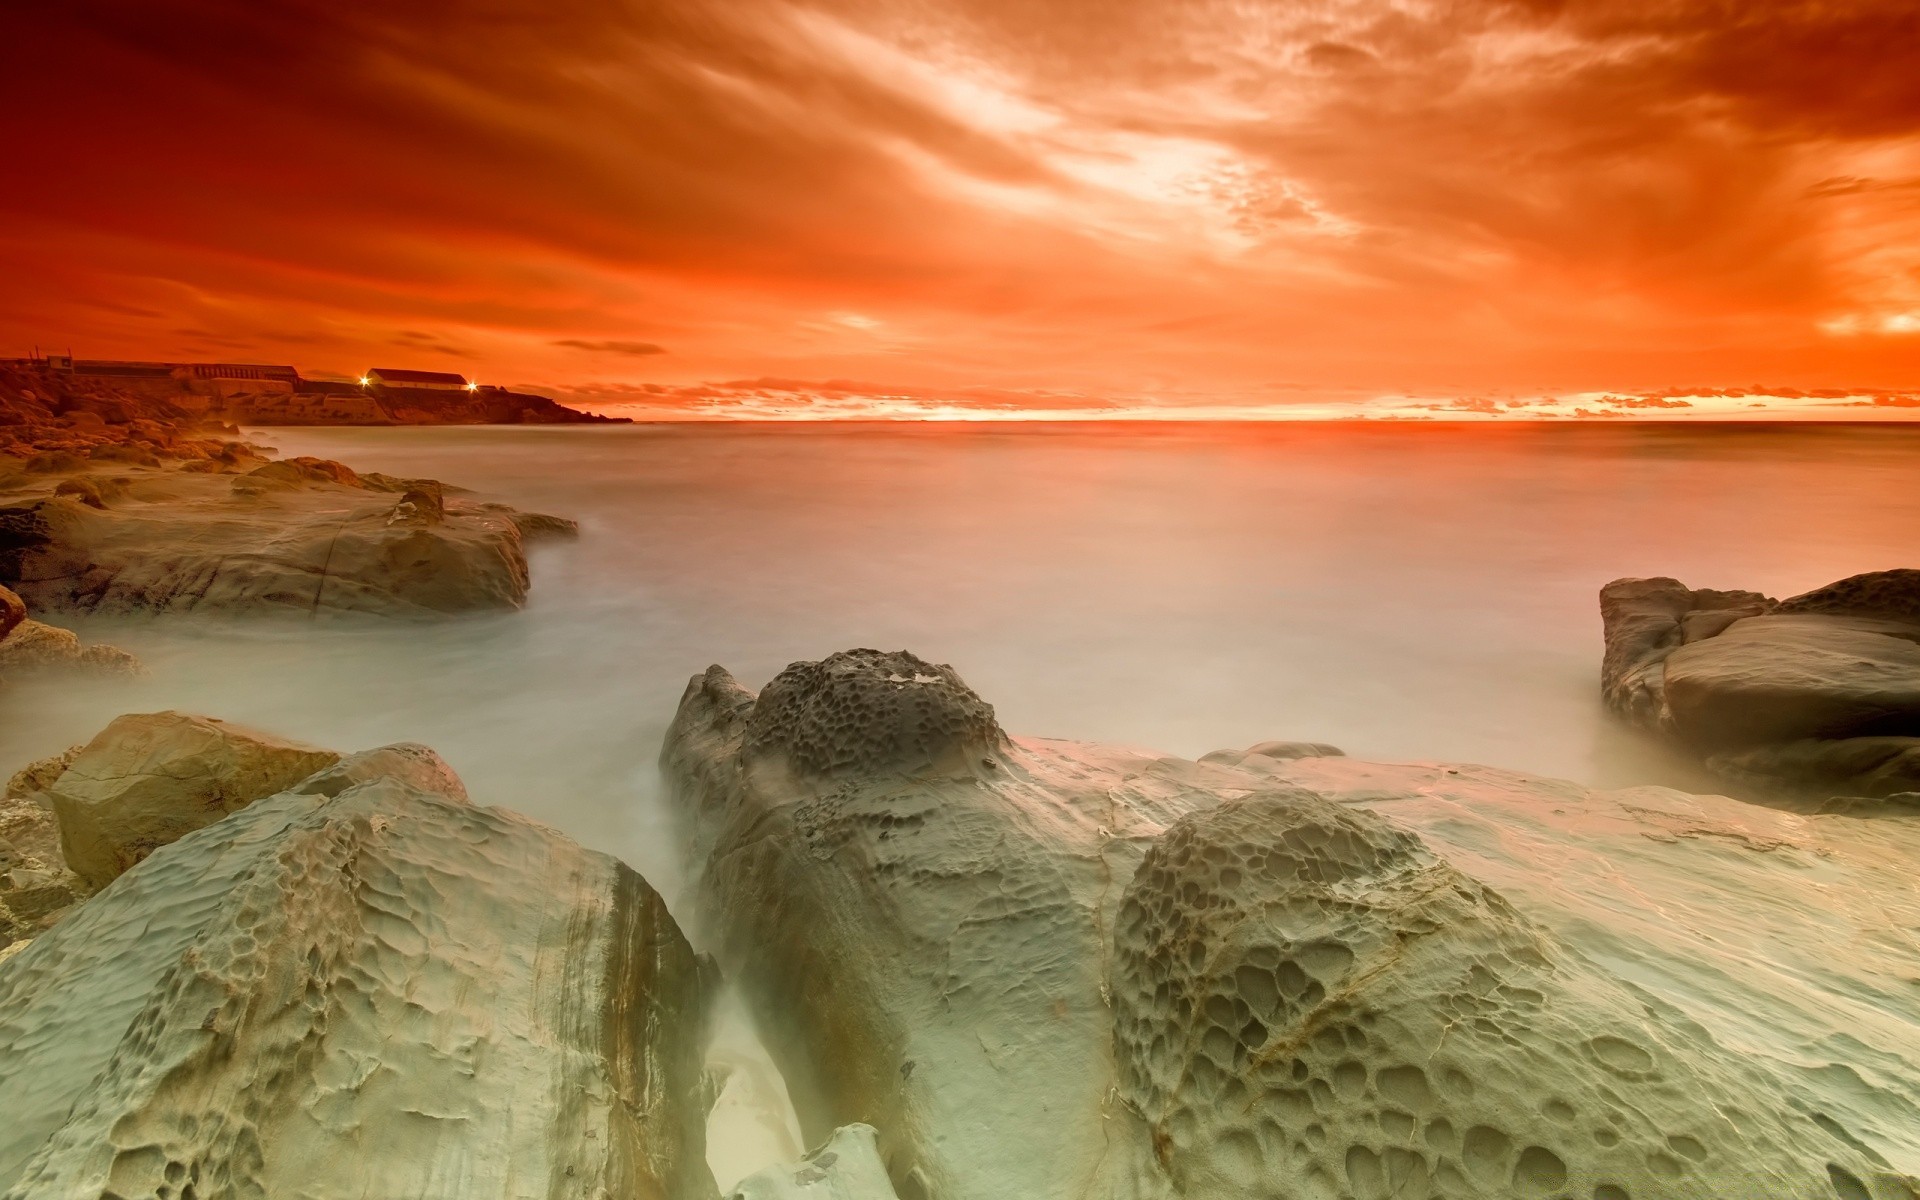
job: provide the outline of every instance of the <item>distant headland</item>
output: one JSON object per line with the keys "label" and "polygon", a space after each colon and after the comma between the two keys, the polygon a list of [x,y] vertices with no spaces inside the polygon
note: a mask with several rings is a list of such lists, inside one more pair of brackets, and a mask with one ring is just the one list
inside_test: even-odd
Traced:
{"label": "distant headland", "polygon": [[108,424],[126,424],[137,419],[194,420],[233,425],[312,425],[335,426],[630,423],[624,418],[610,418],[570,408],[544,396],[476,382],[460,374],[386,367],[371,368],[356,378],[308,378],[295,366],[257,363],[130,361],[50,355],[0,361],[0,423],[18,427],[42,416],[58,418],[91,412]]}

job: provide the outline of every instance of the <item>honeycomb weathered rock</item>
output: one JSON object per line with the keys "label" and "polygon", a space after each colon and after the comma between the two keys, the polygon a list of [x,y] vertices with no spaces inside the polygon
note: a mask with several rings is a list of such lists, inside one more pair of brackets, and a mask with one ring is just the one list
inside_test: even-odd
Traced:
{"label": "honeycomb weathered rock", "polygon": [[999,752],[1006,742],[991,709],[948,666],[931,664],[909,653],[858,649],[834,654],[820,662],[794,662],[762,690],[748,720],[746,748],[751,755],[782,754],[792,770],[801,775],[824,776],[926,766],[971,767]]}
{"label": "honeycomb weathered rock", "polygon": [[1541,1197],[1829,1196],[1830,1177],[1870,1178],[1880,1163],[1772,1099],[1766,1079],[1696,1030],[1655,1023],[1620,984],[1568,953],[1493,892],[1434,856],[1417,837],[1375,815],[1294,788],[1230,801],[1177,822],[1148,853],[1125,896],[1115,937],[1113,988],[1120,1087],[1177,1194],[1268,1198]]}

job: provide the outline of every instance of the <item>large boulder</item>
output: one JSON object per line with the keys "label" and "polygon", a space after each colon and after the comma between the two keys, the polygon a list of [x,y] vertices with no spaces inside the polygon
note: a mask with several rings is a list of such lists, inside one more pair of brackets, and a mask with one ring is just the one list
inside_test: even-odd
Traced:
{"label": "large boulder", "polygon": [[348,613],[419,617],[523,607],[530,587],[525,546],[530,537],[571,530],[571,521],[519,513],[502,505],[445,502],[429,515],[421,503],[433,481],[391,481],[407,488],[399,497],[384,488],[385,478],[363,477],[325,460],[293,459],[233,479],[206,473],[165,472],[136,476],[127,496],[107,511],[88,507],[69,496],[27,497],[0,508],[0,574],[35,608],[117,614],[199,612],[316,616]]}
{"label": "large boulder", "polygon": [[1723,776],[1744,782],[1831,794],[1840,791],[1883,797],[1920,791],[1920,571],[1900,570],[1857,576],[1781,602],[1753,593],[1692,590],[1672,579],[1622,579],[1608,584],[1600,595],[1606,642],[1601,689],[1610,709],[1629,722],[1690,750]]}
{"label": "large boulder", "polygon": [[1910,867],[1920,833],[1904,824],[1784,813],[1651,788],[1613,794],[1472,767],[1384,767],[1300,746],[1218,754],[1210,764],[1097,746],[1008,737],[950,669],[868,650],[794,666],[757,698],[716,667],[689,684],[662,760],[694,831],[703,913],[752,1005],[811,1140],[849,1122],[870,1123],[899,1196],[948,1200],[1013,1196],[1528,1197],[1664,1200],[1731,1194],[1843,1200],[1910,1198],[1920,1163],[1920,1039],[1902,930],[1920,918]]}
{"label": "large boulder", "polygon": [[132,677],[142,673],[143,667],[133,655],[112,646],[84,644],[75,632],[28,618],[19,621],[0,643],[0,681],[52,674]]}
{"label": "large boulder", "polygon": [[522,817],[418,786],[451,773],[411,750],[374,762],[345,761],[323,786],[279,793],[160,849],[0,968],[0,1196],[60,1196],[589,1197],[696,1200],[716,1192],[705,1165],[700,1050],[709,976],[648,884],[624,866]]}
{"label": "large boulder", "polygon": [[339,754],[215,719],[167,711],[118,717],[88,743],[49,788],[66,864],[92,889],[99,889],[154,851],[257,800],[283,790],[338,761]]}

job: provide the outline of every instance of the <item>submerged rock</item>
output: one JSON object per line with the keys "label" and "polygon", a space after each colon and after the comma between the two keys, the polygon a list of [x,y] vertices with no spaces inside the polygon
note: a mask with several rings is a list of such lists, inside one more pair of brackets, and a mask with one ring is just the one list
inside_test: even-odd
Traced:
{"label": "submerged rock", "polygon": [[0,1193],[6,1196],[627,1197],[666,1200],[712,1196],[698,1096],[706,974],[650,886],[623,865],[524,818],[420,786],[452,775],[412,747],[343,760],[316,787],[281,792],[158,850],[0,968]]}
{"label": "submerged rock", "polygon": [[1920,1043],[1904,929],[1920,920],[1910,867],[1920,839],[1906,824],[1787,814],[1651,788],[1611,794],[1471,767],[1391,767],[1324,753],[1232,753],[1207,764],[1095,746],[1007,737],[951,669],[865,650],[791,668],[758,699],[717,667],[689,684],[662,760],[694,828],[704,909],[784,1071],[809,1138],[854,1121],[872,1125],[899,1196],[964,1200],[1008,1197],[1592,1197],[1603,1200],[1759,1195],[1847,1200],[1909,1198],[1920,1163]]}
{"label": "submerged rock", "polygon": [[214,719],[167,711],[118,717],[89,743],[48,787],[67,865],[94,891],[106,885],[148,854],[261,798],[281,791],[340,760],[337,753]]}
{"label": "submerged rock", "polygon": [[1632,724],[1670,739],[1700,756],[1711,770],[1744,782],[1881,796],[1920,791],[1920,571],[1901,570],[1857,576],[1780,603],[1755,593],[1695,591],[1671,579],[1624,579],[1608,584],[1600,594],[1606,641],[1601,688],[1610,708]]}

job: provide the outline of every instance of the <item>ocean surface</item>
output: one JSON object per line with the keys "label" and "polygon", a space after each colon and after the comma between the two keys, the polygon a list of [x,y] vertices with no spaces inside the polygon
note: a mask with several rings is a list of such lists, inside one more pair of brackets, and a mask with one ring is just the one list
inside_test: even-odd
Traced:
{"label": "ocean surface", "polygon": [[124,711],[173,707],[228,717],[343,750],[411,738],[435,746],[463,775],[478,801],[514,807],[627,860],[671,892],[681,873],[653,763],[687,678],[716,662],[756,689],[789,662],[856,646],[905,648],[958,669],[1015,733],[1131,743],[1189,756],[1272,738],[1328,741],[1359,757],[1475,761],[1606,785],[1704,781],[1609,722],[1598,701],[1598,587],[1615,576],[1670,574],[1690,584],[1791,594],[1859,571],[1920,564],[1920,427],[1621,425],[814,425],[266,430],[253,435],[285,453],[333,457],[359,469],[438,477],[526,508],[577,517],[583,536],[534,550],[532,602],[525,612],[427,625],[68,621],[141,655],[153,673],[137,684],[33,684],[0,731],[0,770],[62,749]]}
{"label": "ocean surface", "polygon": [[[284,452],[336,458],[358,469],[441,478],[523,507],[578,518],[581,539],[535,550],[533,599],[526,612],[427,625],[86,621],[78,628],[140,654],[152,674],[139,682],[27,684],[0,729],[0,770],[84,741],[119,712],[176,708],[233,719],[344,751],[408,739],[431,744],[458,769],[478,802],[515,808],[631,863],[674,901],[684,872],[654,761],[687,679],[716,662],[756,689],[789,662],[856,646],[904,648],[953,667],[996,707],[1009,732],[1136,744],[1190,756],[1267,739],[1316,739],[1369,758],[1469,760],[1604,785],[1659,783],[1710,791],[1715,784],[1610,722],[1598,702],[1599,586],[1616,576],[1671,574],[1690,584],[1792,594],[1855,572],[1920,564],[1920,428],[1814,426],[1280,424],[1272,425],[692,425],[585,429],[272,429],[254,435]],[[785,1150],[735,1130],[738,1169]],[[736,1048],[745,1072],[765,1069],[747,1038]]]}

